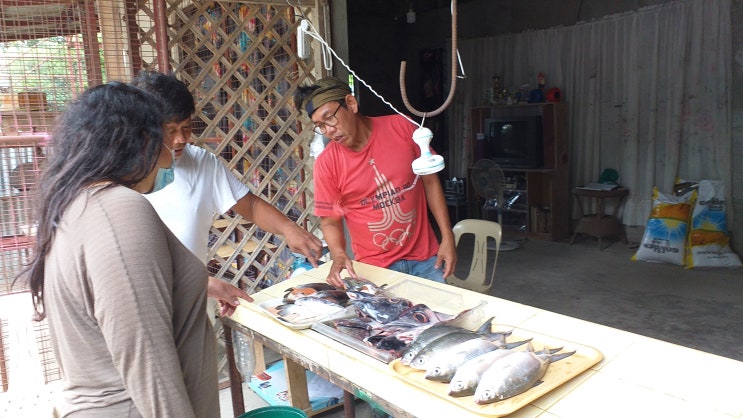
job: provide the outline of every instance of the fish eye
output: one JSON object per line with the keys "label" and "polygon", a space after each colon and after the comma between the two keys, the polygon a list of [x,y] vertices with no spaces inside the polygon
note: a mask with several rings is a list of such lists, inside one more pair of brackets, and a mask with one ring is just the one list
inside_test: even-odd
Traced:
{"label": "fish eye", "polygon": [[425,313],[420,312],[416,312],[411,316],[413,316],[413,320],[420,323],[425,323],[429,322],[429,318],[425,315]]}

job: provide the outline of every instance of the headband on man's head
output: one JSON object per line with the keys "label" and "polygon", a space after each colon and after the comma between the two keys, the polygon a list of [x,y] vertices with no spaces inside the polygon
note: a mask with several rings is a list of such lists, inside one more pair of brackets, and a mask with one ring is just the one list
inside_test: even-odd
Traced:
{"label": "headband on man's head", "polygon": [[309,117],[311,117],[315,110],[327,103],[338,101],[345,99],[346,95],[351,94],[351,90],[349,86],[338,79],[334,77],[328,77],[320,80],[316,83],[319,87],[306,97],[302,105]]}

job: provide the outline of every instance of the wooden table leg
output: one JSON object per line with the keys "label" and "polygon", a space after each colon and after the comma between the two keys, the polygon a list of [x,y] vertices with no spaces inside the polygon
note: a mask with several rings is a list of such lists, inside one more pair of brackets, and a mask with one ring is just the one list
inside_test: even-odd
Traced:
{"label": "wooden table leg", "polygon": [[287,356],[283,356],[288,390],[291,406],[301,409],[311,416],[312,409],[308,393],[307,378],[305,368]]}
{"label": "wooden table leg", "polygon": [[344,418],[355,418],[355,398],[353,393],[344,390],[344,400],[343,398],[344,406]]}
{"label": "wooden table leg", "polygon": [[573,245],[575,239],[577,235],[580,228],[580,223],[582,222],[584,215],[584,211],[581,198],[580,196],[575,195],[578,209],[578,223],[572,236],[570,241],[570,245]]}
{"label": "wooden table leg", "polygon": [[233,411],[234,416],[237,417],[245,412],[244,400],[242,388],[242,377],[237,369],[234,354],[234,347],[232,337],[232,329],[224,323],[222,324],[225,343],[226,355],[228,360],[230,387]]}

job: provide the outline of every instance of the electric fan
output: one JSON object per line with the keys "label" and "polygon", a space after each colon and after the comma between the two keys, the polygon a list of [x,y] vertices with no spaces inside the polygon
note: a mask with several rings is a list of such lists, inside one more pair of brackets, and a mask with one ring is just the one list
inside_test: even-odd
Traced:
{"label": "electric fan", "polygon": [[[482,208],[483,216],[488,207],[496,207],[498,223],[502,225],[503,220],[502,216],[504,201],[505,177],[501,168],[497,163],[489,159],[479,159],[471,168],[472,185],[475,190],[485,201]],[[504,251],[513,250],[519,248],[518,243],[511,241],[501,241],[500,250]]]}

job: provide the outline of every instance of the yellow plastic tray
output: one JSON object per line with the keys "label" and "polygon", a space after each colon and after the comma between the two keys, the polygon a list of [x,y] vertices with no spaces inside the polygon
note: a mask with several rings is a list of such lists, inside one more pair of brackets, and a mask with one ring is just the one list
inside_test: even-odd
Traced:
{"label": "yellow plastic tray", "polygon": [[[398,358],[388,364],[395,375],[407,382],[420,388],[434,395],[448,400],[460,406],[467,411],[489,417],[498,417],[510,414],[529,404],[587,370],[602,360],[603,356],[599,351],[591,347],[522,329],[501,325],[497,325],[498,330],[514,329],[512,334],[508,339],[508,343],[533,338],[531,343],[535,350],[540,350],[546,346],[550,348],[556,348],[563,347],[563,352],[577,351],[571,356],[550,364],[542,383],[514,397],[485,405],[479,405],[474,402],[473,396],[453,397],[448,395],[448,383],[438,382],[425,379],[425,371],[412,368],[400,363]],[[525,345],[514,350],[527,349]]]}

